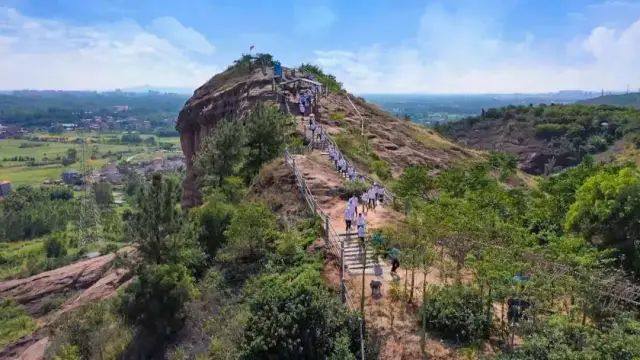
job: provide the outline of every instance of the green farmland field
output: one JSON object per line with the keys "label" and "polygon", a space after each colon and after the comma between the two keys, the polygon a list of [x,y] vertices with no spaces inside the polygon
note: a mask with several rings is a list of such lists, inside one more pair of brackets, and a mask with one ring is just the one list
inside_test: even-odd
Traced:
{"label": "green farmland field", "polygon": [[[21,139],[8,139],[0,140],[0,181],[5,180],[11,181],[14,186],[21,185],[35,185],[40,184],[45,180],[57,180],[65,170],[72,169],[79,170],[81,166],[82,150],[81,145],[74,142],[77,137],[74,133],[67,133],[59,137],[65,137],[69,142],[39,141],[33,141]],[[149,160],[160,154],[157,146],[141,144],[105,144],[107,136],[120,137],[118,133],[99,136],[90,136],[85,147],[86,164],[89,169],[98,169],[111,161],[132,158],[136,161]],[[76,149],[78,161],[68,166],[63,166],[60,159],[64,158],[67,153],[68,149]],[[54,163],[37,166],[29,166],[27,161],[13,161],[13,157],[25,157],[34,158],[35,162],[49,161]],[[158,142],[162,142],[176,144],[176,150],[166,154],[179,154],[179,137],[156,138]],[[33,134],[38,137],[47,137],[47,134]],[[143,140],[151,135],[142,135]]]}

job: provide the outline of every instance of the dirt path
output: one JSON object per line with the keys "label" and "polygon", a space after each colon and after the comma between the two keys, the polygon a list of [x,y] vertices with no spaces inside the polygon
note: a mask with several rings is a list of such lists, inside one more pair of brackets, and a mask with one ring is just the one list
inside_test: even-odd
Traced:
{"label": "dirt path", "polygon": [[[429,285],[443,285],[443,278],[436,266],[430,268],[426,273],[416,270],[412,281],[411,272],[401,267],[392,276],[390,264],[381,258],[379,264],[382,271],[363,276],[358,272],[345,272],[345,285],[352,300],[350,305],[352,310],[359,311],[362,285],[364,280],[365,316],[367,329],[376,331],[382,340],[380,351],[381,359],[455,359],[461,358],[453,344],[446,343],[439,337],[429,333],[423,334],[418,310],[422,302],[424,281]],[[301,155],[294,155],[295,163],[322,212],[329,216],[331,225],[336,232],[341,233],[346,232],[343,217],[347,199],[340,199],[340,189],[344,187],[347,180],[337,172],[327,153],[316,149]],[[404,215],[384,205],[366,213],[367,232],[370,236],[375,229],[393,225],[403,219]],[[340,289],[340,259],[328,255],[323,274],[329,286],[335,289]],[[382,281],[381,296],[373,298],[370,286],[372,280]],[[342,130],[331,126],[323,118],[318,121],[330,136]],[[297,130],[306,137],[305,125],[309,122],[297,117]],[[407,302],[412,287],[414,289],[411,303]],[[362,211],[361,205],[357,211]]]}

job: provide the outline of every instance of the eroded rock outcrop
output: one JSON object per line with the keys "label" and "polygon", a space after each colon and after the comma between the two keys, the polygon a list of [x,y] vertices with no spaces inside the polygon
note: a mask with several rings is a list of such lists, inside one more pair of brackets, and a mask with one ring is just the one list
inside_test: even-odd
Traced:
{"label": "eroded rock outcrop", "polygon": [[51,297],[88,288],[95,283],[105,274],[114,258],[116,254],[109,254],[85,260],[62,267],[35,275],[27,278],[11,280],[0,283],[0,298],[7,299],[11,299],[22,305],[33,317],[42,314],[42,305]]}
{"label": "eroded rock outcrop", "polygon": [[[0,350],[0,360],[9,359],[42,359],[48,343],[48,337],[46,328],[64,314],[91,302],[102,300],[115,295],[121,286],[126,286],[132,275],[128,269],[112,266],[117,254],[113,253],[81,261],[56,269],[48,271],[26,278],[0,282],[0,299],[11,299],[22,305],[31,316],[37,317],[38,328],[34,333],[24,337]],[[52,300],[63,297],[67,299],[54,313],[46,314],[48,305]],[[118,254],[129,255],[133,253],[133,248],[125,248],[120,250]]]}
{"label": "eroded rock outcrop", "polygon": [[195,91],[193,96],[186,103],[179,115],[176,127],[180,134],[181,145],[186,161],[186,177],[183,183],[182,207],[192,207],[201,203],[201,197],[197,184],[197,177],[193,168],[193,158],[200,147],[201,139],[211,131],[221,119],[228,118],[241,119],[254,106],[257,101],[266,101],[277,102],[277,94],[274,90],[273,83],[273,71],[258,68],[245,74],[239,74],[233,70],[226,71],[215,76]]}

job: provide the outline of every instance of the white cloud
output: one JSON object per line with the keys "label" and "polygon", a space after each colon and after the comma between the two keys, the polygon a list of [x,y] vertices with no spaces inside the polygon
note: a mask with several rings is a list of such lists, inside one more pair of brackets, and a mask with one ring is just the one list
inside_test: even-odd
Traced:
{"label": "white cloud", "polygon": [[[631,24],[618,28],[598,26],[590,32],[563,44],[544,39],[537,39],[534,34],[526,34],[520,41],[507,40],[501,35],[499,23],[475,13],[462,13],[435,5],[427,8],[421,20],[414,39],[394,46],[368,45],[354,51],[329,50],[316,52],[316,62],[343,81],[349,90],[360,93],[373,92],[405,93],[412,92],[455,93],[484,92],[540,92],[567,89],[622,89],[629,83],[635,88],[640,86],[640,18]],[[609,6],[621,6],[616,3]]]}
{"label": "white cloud", "polygon": [[204,54],[212,54],[215,50],[215,48],[203,35],[192,28],[186,27],[174,18],[172,17],[160,17],[153,20],[149,28],[151,31],[160,36],[171,41],[175,45],[180,46],[188,50]]}
{"label": "white cloud", "polygon": [[0,89],[20,89],[24,88],[45,89],[109,89],[147,84],[167,86],[185,86],[196,87],[220,69],[200,62],[192,55],[193,51],[208,53],[213,52],[213,46],[200,34],[175,22],[162,18],[154,25],[173,24],[174,36],[146,30],[134,21],[124,21],[88,26],[77,26],[58,21],[27,17],[13,9],[0,7]]}

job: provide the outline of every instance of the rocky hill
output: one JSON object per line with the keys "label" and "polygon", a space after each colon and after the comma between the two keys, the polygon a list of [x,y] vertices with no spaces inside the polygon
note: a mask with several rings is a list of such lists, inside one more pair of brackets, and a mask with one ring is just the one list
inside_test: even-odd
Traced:
{"label": "rocky hill", "polygon": [[[455,163],[470,161],[479,157],[480,153],[455,144],[429,129],[392,116],[376,106],[343,91],[334,91],[319,99],[316,117],[334,135],[351,158],[364,170],[379,170],[387,175],[398,174],[405,166],[413,164],[427,164],[437,168],[447,167]],[[195,91],[193,96],[187,101],[178,118],[177,129],[180,133],[181,145],[187,161],[187,176],[184,182],[182,206],[189,207],[199,204],[201,200],[197,184],[197,177],[193,168],[193,157],[197,154],[202,136],[208,134],[221,119],[228,118],[242,120],[256,103],[265,102],[278,105],[283,112],[295,110],[293,102],[286,104],[274,79],[273,69],[269,67],[243,68],[232,66],[224,72],[216,75]],[[298,69],[283,68],[284,76],[289,79],[300,77],[313,78],[312,74],[306,73]],[[364,146],[369,146],[373,153],[365,155],[358,152]],[[361,136],[362,121],[364,122],[365,140]]]}
{"label": "rocky hill", "polygon": [[437,128],[440,131],[463,145],[478,149],[511,153],[518,157],[520,169],[531,174],[543,174],[575,165],[580,162],[585,155],[606,153],[611,154],[611,150],[626,148],[622,142],[634,145],[637,140],[637,134],[640,129],[640,111],[628,108],[600,105],[542,105],[538,106],[513,106],[497,109],[489,109],[480,116],[468,118],[458,122],[448,123]]}

